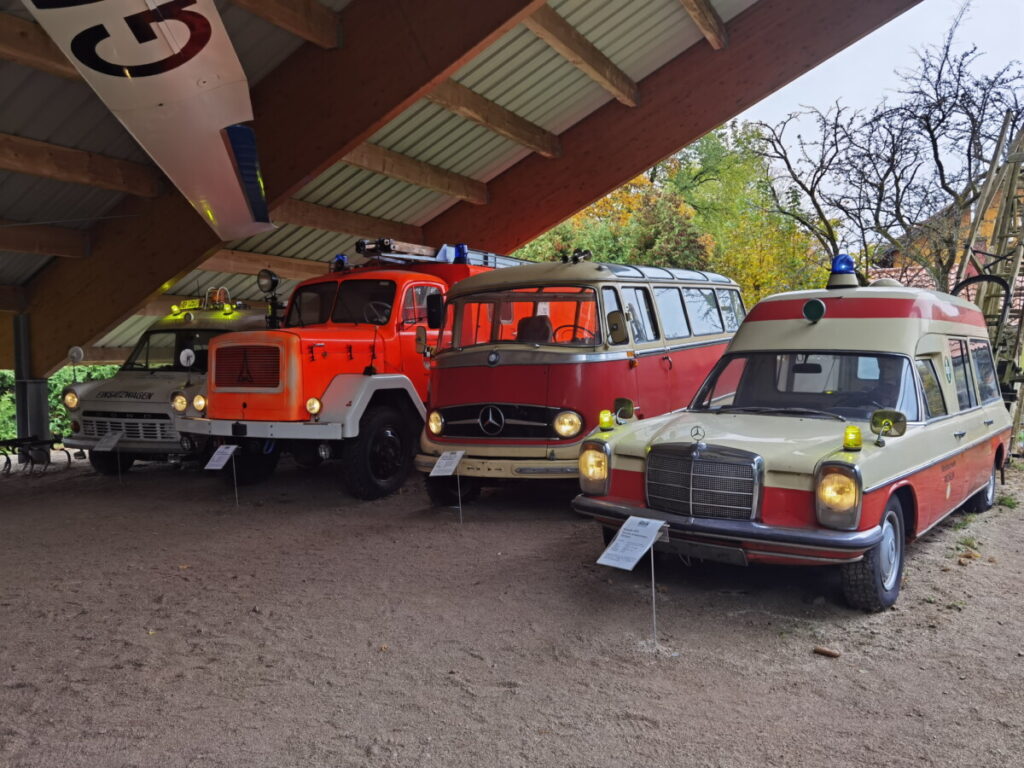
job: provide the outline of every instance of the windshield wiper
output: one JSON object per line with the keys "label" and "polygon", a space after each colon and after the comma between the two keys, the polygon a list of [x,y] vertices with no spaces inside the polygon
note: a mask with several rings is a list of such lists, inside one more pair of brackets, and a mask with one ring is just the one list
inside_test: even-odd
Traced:
{"label": "windshield wiper", "polygon": [[710,412],[737,412],[754,413],[777,414],[801,414],[823,416],[845,422],[846,418],[838,414],[822,410],[795,406],[785,407],[751,406],[723,406],[717,409],[714,409]]}

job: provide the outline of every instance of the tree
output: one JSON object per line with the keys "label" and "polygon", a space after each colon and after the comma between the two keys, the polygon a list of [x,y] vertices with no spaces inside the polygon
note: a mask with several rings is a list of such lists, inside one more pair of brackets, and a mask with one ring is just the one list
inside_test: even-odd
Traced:
{"label": "tree", "polygon": [[[976,72],[980,53],[975,45],[958,51],[955,36],[968,5],[963,6],[942,43],[919,50],[915,67],[899,74],[902,85],[893,100],[884,100],[867,113],[851,112],[837,103],[824,110],[814,108],[794,114],[776,126],[760,125],[764,137],[756,149],[771,165],[770,187],[775,211],[790,218],[815,237],[825,255],[832,256],[842,250],[856,251],[865,266],[878,260],[881,253],[899,251],[902,259],[925,267],[939,286],[948,286],[950,274],[964,251],[971,207],[979,196],[984,173],[991,160],[1004,114],[1010,113],[1014,135],[1023,121],[1019,93],[1024,79],[1018,62],[1011,62],[990,76]],[[799,134],[791,141],[792,127],[809,125],[810,139]]]}
{"label": "tree", "polygon": [[[69,366],[56,371],[48,380],[48,400],[50,419],[50,429],[52,433],[66,435],[70,433],[70,420],[64,407],[61,398],[64,387],[76,380],[83,381],[110,378],[120,369],[118,365],[90,365],[73,368]],[[15,411],[14,373],[8,370],[0,370],[0,440],[17,438]]]}

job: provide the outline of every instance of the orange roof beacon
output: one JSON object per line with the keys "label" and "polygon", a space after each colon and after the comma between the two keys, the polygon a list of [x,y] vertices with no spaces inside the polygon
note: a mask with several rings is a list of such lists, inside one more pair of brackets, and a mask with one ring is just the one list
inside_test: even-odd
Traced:
{"label": "orange roof beacon", "polygon": [[[178,424],[184,445],[236,443],[235,468],[239,483],[251,483],[271,474],[282,453],[290,453],[301,466],[314,466],[327,459],[341,459],[340,474],[347,489],[356,497],[369,499],[388,495],[402,484],[411,466],[415,443],[423,424],[428,375],[421,350],[436,340],[437,332],[427,330],[428,314],[436,312],[439,325],[442,297],[457,280],[521,261],[455,245],[436,249],[385,240],[360,242],[357,247],[367,263],[351,267],[344,256],[337,257],[330,272],[297,285],[281,320],[274,309],[268,319],[269,329],[237,334],[210,344],[210,372],[206,391],[194,398]],[[276,277],[266,269],[259,276],[260,286],[276,308]]]}
{"label": "orange roof beacon", "polygon": [[572,503],[577,511],[594,517],[604,528],[606,542],[630,515],[653,518],[669,523],[669,548],[685,557],[730,563],[839,564],[846,601],[855,607],[877,612],[896,602],[903,574],[905,544],[928,531],[961,505],[981,512],[994,504],[997,471],[1007,459],[1011,420],[1002,400],[984,318],[978,307],[965,299],[933,291],[905,287],[886,278],[860,288],[848,255],[836,258],[828,290],[779,294],[765,299],[755,306],[685,412],[592,432],[579,455],[581,494]]}
{"label": "orange roof beacon", "polygon": [[599,413],[617,398],[643,419],[684,407],[720,356],[745,314],[737,284],[719,275],[689,270],[592,262],[585,251],[562,263],[538,263],[497,271],[464,280],[448,293],[444,327],[432,356],[430,408],[415,467],[428,474],[443,451],[465,451],[456,477],[426,477],[428,493],[437,505],[472,498],[483,484],[512,480],[576,478],[580,441],[598,425]]}

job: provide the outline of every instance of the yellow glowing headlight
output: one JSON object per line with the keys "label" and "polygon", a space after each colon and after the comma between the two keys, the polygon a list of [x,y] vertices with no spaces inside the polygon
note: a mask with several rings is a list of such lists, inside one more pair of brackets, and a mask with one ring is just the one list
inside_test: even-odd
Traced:
{"label": "yellow glowing headlight", "polygon": [[322,408],[322,403],[317,397],[312,397],[307,400],[305,405],[307,412],[311,415],[319,414]]}
{"label": "yellow glowing headlight", "polygon": [[77,394],[73,391],[67,391],[63,397],[63,401],[66,408],[72,410],[78,407],[79,401]]}
{"label": "yellow glowing headlight", "polygon": [[434,410],[429,413],[427,423],[428,429],[432,435],[439,435],[442,433],[444,425],[444,420],[442,415],[438,411]]}
{"label": "yellow glowing headlight", "polygon": [[187,399],[183,393],[177,392],[172,396],[171,403],[174,410],[179,413],[183,413],[186,411],[188,403]]}
{"label": "yellow glowing headlight", "polygon": [[861,502],[861,485],[856,468],[850,465],[834,464],[823,466],[819,471],[816,487],[816,512],[819,523],[827,527],[846,530],[854,530],[859,522]]}
{"label": "yellow glowing headlight", "polygon": [[206,410],[207,402],[205,396],[201,394],[197,394],[193,399],[193,408],[197,411],[202,412]]}
{"label": "yellow glowing headlight", "polygon": [[556,433],[562,437],[568,438],[573,437],[581,432],[582,424],[582,420],[579,414],[573,411],[562,411],[556,415],[553,425]]}
{"label": "yellow glowing headlight", "polygon": [[605,495],[608,489],[609,467],[609,456],[607,446],[602,443],[584,443],[578,459],[578,464],[581,489],[584,493],[592,495]]}

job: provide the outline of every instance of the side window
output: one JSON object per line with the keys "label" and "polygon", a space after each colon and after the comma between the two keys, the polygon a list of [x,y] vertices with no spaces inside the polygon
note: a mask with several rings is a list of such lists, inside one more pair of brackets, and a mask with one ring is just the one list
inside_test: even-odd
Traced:
{"label": "side window", "polygon": [[709,289],[692,289],[683,289],[684,301],[694,334],[698,335],[718,333],[723,333],[723,326],[714,291]]}
{"label": "side window", "polygon": [[676,339],[691,336],[679,289],[672,287],[655,287],[655,299],[666,339]]}
{"label": "side window", "polygon": [[602,291],[602,296],[608,327],[610,344],[616,345],[628,343],[628,333],[626,325],[627,322],[615,288],[605,287]]}
{"label": "side window", "polygon": [[403,300],[402,317],[403,324],[409,325],[426,323],[426,310],[427,296],[441,292],[437,286],[427,285],[411,286],[407,291]]}
{"label": "side window", "polygon": [[959,407],[961,411],[971,408],[976,404],[967,352],[967,346],[965,341],[960,339],[949,339],[949,347],[953,371],[953,377],[957,395]]}
{"label": "side window", "polygon": [[726,332],[733,332],[737,330],[744,317],[744,313],[738,292],[734,290],[720,289],[716,291]]}
{"label": "side window", "polygon": [[1001,394],[988,340],[973,339],[969,341],[973,371],[978,384],[979,394],[982,402],[986,403],[1001,399]]}
{"label": "side window", "polygon": [[623,299],[627,307],[627,317],[632,329],[635,343],[642,343],[657,340],[659,336],[649,293],[646,288],[626,287],[622,289]]}
{"label": "side window", "polygon": [[926,420],[946,415],[947,411],[938,378],[931,360],[925,359],[917,359],[915,363],[922,386],[924,398]]}

